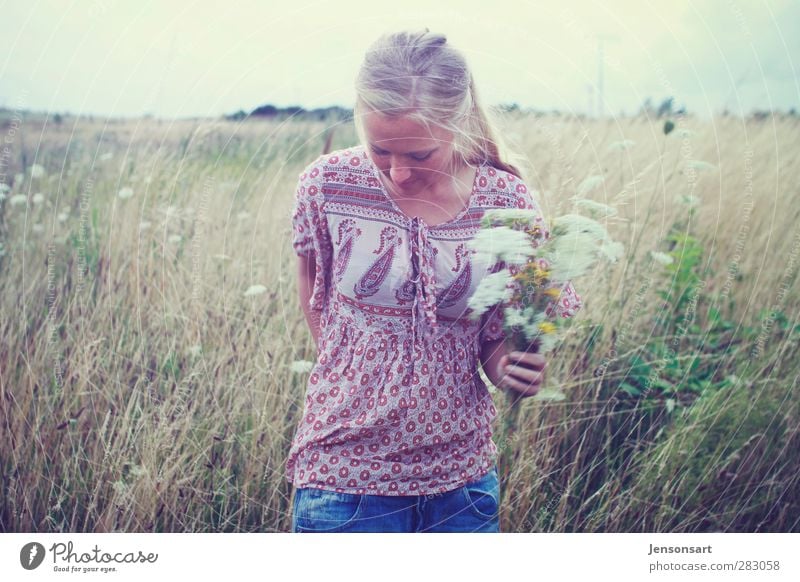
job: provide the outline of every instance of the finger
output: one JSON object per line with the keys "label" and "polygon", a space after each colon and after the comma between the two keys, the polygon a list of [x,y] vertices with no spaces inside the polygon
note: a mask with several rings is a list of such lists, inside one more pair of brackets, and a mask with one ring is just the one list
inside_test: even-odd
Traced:
{"label": "finger", "polygon": [[519,366],[512,364],[504,368],[506,374],[510,374],[514,376],[518,379],[527,382],[533,382],[540,383],[545,374],[540,371],[532,370],[523,366]]}
{"label": "finger", "polygon": [[502,387],[514,390],[528,396],[532,396],[539,392],[540,387],[538,384],[534,385],[517,380],[507,375],[501,380]]}
{"label": "finger", "polygon": [[547,362],[543,354],[528,352],[520,352],[514,351],[509,354],[510,359],[514,362],[519,362],[527,364],[536,369],[542,370],[547,366]]}

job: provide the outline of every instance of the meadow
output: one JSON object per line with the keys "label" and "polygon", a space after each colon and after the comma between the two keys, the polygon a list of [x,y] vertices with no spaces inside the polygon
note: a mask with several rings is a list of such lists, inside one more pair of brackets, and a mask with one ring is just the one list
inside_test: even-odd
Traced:
{"label": "meadow", "polygon": [[[291,488],[282,470],[301,410],[308,374],[292,363],[315,360],[315,347],[298,303],[290,217],[297,174],[320,153],[357,144],[353,124],[321,121],[103,120],[0,111],[0,199],[0,532],[284,532],[290,529]],[[584,119],[568,115],[506,114],[502,131],[530,161],[526,176],[547,218],[573,211],[576,194],[620,209],[604,224],[625,247],[625,259],[574,283],[585,304],[548,366],[549,399],[525,399],[513,440],[496,433],[498,449],[513,453],[514,462],[503,475],[502,532],[800,532],[800,406],[798,376],[800,233],[800,123],[797,116],[674,118],[668,133],[663,118]],[[507,407],[500,391],[494,393],[499,423]]]}

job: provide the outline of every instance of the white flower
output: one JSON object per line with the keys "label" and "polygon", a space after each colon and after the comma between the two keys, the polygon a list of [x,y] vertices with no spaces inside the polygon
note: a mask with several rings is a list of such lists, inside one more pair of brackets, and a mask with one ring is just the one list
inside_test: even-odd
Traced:
{"label": "white flower", "polygon": [[566,233],[573,232],[587,233],[595,239],[599,241],[604,240],[610,240],[606,229],[598,222],[591,218],[576,214],[565,214],[553,220],[552,233],[556,235],[562,235]]}
{"label": "white flower", "polygon": [[139,225],[139,230],[146,230],[150,228],[151,224],[151,222],[147,221],[141,221]]}
{"label": "white flower", "polygon": [[591,215],[601,217],[613,216],[617,214],[616,208],[610,206],[602,203],[587,199],[579,198],[572,198],[575,200],[575,204],[581,208],[588,210]]}
{"label": "white flower", "polygon": [[265,286],[258,284],[250,286],[244,293],[244,296],[253,296],[263,294],[267,289]]}
{"label": "white flower", "polygon": [[498,220],[502,221],[511,220],[525,220],[532,222],[536,219],[538,215],[536,211],[531,209],[503,208],[487,209],[483,215],[484,222],[485,220],[491,221]]}
{"label": "white flower", "polygon": [[17,185],[21,185],[24,181],[24,174],[20,173],[19,173],[15,175],[14,184]]}
{"label": "white flower", "polygon": [[198,344],[189,347],[186,351],[187,356],[191,358],[197,357],[202,354],[202,346]]}
{"label": "white flower", "polygon": [[577,195],[581,197],[603,183],[605,177],[598,175],[593,175],[588,177],[578,186],[577,191]]}
{"label": "white flower", "polygon": [[11,206],[26,205],[27,203],[27,196],[23,194],[18,194],[11,197],[9,201]]}
{"label": "white flower", "polygon": [[598,250],[609,262],[615,263],[622,255],[624,251],[623,245],[617,241],[604,241],[600,246]]}
{"label": "white flower", "polygon": [[476,319],[486,311],[489,307],[498,303],[509,301],[513,293],[512,289],[508,288],[508,284],[512,279],[509,269],[503,269],[498,272],[490,274],[483,278],[473,294],[468,301],[468,306],[475,311],[471,315],[472,319]]}
{"label": "white flower", "polygon": [[314,362],[303,360],[298,360],[292,362],[289,366],[291,372],[301,374],[306,373],[312,370],[314,366]]}
{"label": "white flower", "polygon": [[565,281],[585,274],[594,263],[597,256],[613,262],[622,254],[623,249],[622,245],[612,240],[603,226],[595,220],[581,215],[573,214],[569,214],[556,218],[553,222],[552,237],[545,246],[542,254],[550,261],[551,279],[557,281]]}
{"label": "white flower", "polygon": [[132,188],[128,187],[124,187],[119,191],[118,196],[122,199],[127,199],[133,196],[133,192]]}
{"label": "white flower", "polygon": [[99,160],[102,161],[106,161],[110,160],[113,156],[113,152],[106,152],[99,156]]}
{"label": "white flower", "polygon": [[634,141],[627,139],[621,141],[617,141],[610,144],[609,149],[611,151],[624,151],[630,149],[635,143]]}
{"label": "white flower", "polygon": [[44,228],[42,224],[36,223],[37,224],[33,224],[32,227],[33,232],[40,233],[44,231]]}
{"label": "white flower", "polygon": [[555,281],[566,281],[584,274],[595,264],[595,255],[598,249],[596,237],[590,233],[573,231],[561,235],[552,239],[544,251],[545,256],[550,264],[551,279]]}
{"label": "white flower", "polygon": [[30,169],[30,173],[32,178],[40,178],[45,175],[45,171],[44,167],[38,164],[33,164]]}
{"label": "white flower", "polygon": [[504,318],[505,324],[511,327],[515,326],[522,327],[526,325],[528,321],[524,314],[523,310],[513,307],[506,307],[504,310]]}
{"label": "white flower", "polygon": [[64,212],[63,212],[59,214],[58,217],[59,222],[63,222],[67,221],[69,216],[68,213]]}
{"label": "white flower", "polygon": [[182,236],[179,234],[173,234],[168,237],[168,242],[175,244],[180,243],[182,240]]}
{"label": "white flower", "polygon": [[11,189],[9,185],[4,183],[0,183],[0,193],[6,193],[10,191]]}
{"label": "white flower", "polygon": [[526,263],[529,256],[534,253],[534,248],[527,233],[503,226],[480,229],[468,244],[479,256],[491,263],[498,259],[509,264],[521,265]]}
{"label": "white flower", "polygon": [[216,254],[212,257],[218,260],[224,261],[227,260],[231,260],[231,257],[227,255],[223,254]]}
{"label": "white flower", "polygon": [[707,170],[713,170],[717,168],[715,166],[707,162],[699,160],[686,160],[686,167],[689,168],[702,171]]}
{"label": "white flower", "polygon": [[650,251],[650,255],[654,260],[663,265],[668,265],[674,262],[673,257],[668,254],[662,252],[656,251]]}
{"label": "white flower", "polygon": [[32,198],[32,202],[37,205],[43,202],[45,197],[42,193],[35,193]]}

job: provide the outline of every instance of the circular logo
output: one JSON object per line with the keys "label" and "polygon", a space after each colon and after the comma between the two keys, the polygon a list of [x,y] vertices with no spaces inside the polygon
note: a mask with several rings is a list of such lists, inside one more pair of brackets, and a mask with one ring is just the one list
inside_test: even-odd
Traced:
{"label": "circular logo", "polygon": [[23,568],[27,570],[33,570],[40,566],[44,559],[45,555],[45,549],[43,545],[37,542],[31,542],[24,545],[20,552],[20,562]]}

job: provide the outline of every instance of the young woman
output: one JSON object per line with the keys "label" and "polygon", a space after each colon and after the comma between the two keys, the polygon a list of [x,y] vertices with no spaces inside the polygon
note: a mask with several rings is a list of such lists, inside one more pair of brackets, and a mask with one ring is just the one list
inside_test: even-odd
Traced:
{"label": "young woman", "polygon": [[[495,207],[539,209],[518,170],[501,156],[501,144],[482,109],[463,55],[446,43],[446,36],[425,31],[384,35],[368,51],[357,78],[357,98],[354,113],[360,145],[321,156],[306,167],[299,178],[293,214],[293,247],[299,258],[299,297],[318,349],[318,359],[310,375],[303,412],[286,464],[286,476],[295,486],[291,529],[299,532],[499,532],[496,447],[492,440],[492,423],[497,413],[490,394],[478,373],[479,363],[494,386],[532,396],[543,380],[544,358],[537,353],[508,354],[503,344],[502,311],[497,306],[478,321],[470,320],[467,301],[484,275],[504,266],[482,263],[466,244],[478,231],[484,210]],[[568,283],[559,301],[558,314],[570,317],[580,306],[580,299]]]}

